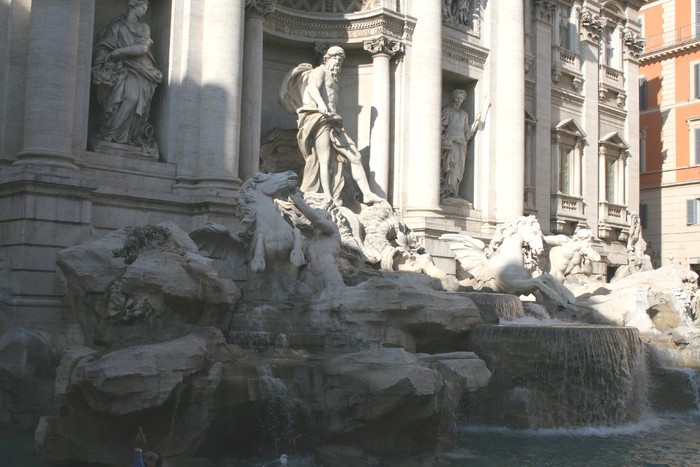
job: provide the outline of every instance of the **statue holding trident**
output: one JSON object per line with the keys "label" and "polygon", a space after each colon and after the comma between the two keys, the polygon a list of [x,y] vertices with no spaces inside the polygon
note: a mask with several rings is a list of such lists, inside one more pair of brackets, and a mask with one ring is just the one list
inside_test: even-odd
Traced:
{"label": "statue holding trident", "polygon": [[442,113],[442,145],[441,168],[441,199],[459,197],[459,187],[465,171],[468,143],[474,136],[485,116],[481,114],[489,109],[485,97],[480,109],[474,121],[470,125],[468,113],[461,108],[467,94],[465,90],[455,89],[451,94],[453,101],[444,107]]}
{"label": "statue holding trident", "polygon": [[333,199],[337,204],[341,204],[341,193],[344,187],[343,166],[345,162],[349,164],[351,174],[361,192],[364,204],[373,204],[383,200],[371,191],[358,149],[344,128],[342,117],[337,113],[338,93],[338,75],[345,56],[344,50],[338,46],[331,46],[324,55],[322,64],[314,68],[310,63],[303,63],[293,69],[284,79],[279,96],[281,105],[287,110],[297,114],[298,133],[297,138],[300,150],[305,160],[301,191],[312,193],[324,193],[328,199]]}

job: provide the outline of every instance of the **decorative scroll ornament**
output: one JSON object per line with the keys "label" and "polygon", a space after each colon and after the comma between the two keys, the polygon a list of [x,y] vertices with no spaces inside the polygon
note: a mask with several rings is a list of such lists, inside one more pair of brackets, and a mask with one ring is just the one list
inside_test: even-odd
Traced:
{"label": "decorative scroll ornament", "polygon": [[391,40],[385,37],[378,37],[378,38],[366,41],[363,44],[364,49],[373,55],[380,54],[385,54],[391,57],[402,51],[404,45],[400,42]]}
{"label": "decorative scroll ornament", "polygon": [[277,0],[245,0],[245,7],[247,11],[251,11],[264,16],[271,14],[275,9]]}

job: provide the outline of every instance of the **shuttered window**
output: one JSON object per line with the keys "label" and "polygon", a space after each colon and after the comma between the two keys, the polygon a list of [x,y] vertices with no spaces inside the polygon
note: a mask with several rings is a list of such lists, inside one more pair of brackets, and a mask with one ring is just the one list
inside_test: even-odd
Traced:
{"label": "shuttered window", "polygon": [[639,213],[640,225],[642,229],[646,229],[648,224],[648,213],[647,204],[642,202],[639,206]]}
{"label": "shuttered window", "polygon": [[691,66],[693,66],[693,98],[700,98],[700,63],[695,63]]}
{"label": "shuttered window", "polygon": [[692,164],[696,165],[700,165],[700,128],[693,128],[694,145],[693,152],[691,160],[692,160]]}
{"label": "shuttered window", "polygon": [[647,96],[648,90],[647,81],[645,77],[641,77],[639,80],[639,106],[640,110],[646,110],[648,107],[648,103]]}
{"label": "shuttered window", "polygon": [[698,206],[700,203],[700,199],[687,199],[687,225],[693,225],[698,224]]}

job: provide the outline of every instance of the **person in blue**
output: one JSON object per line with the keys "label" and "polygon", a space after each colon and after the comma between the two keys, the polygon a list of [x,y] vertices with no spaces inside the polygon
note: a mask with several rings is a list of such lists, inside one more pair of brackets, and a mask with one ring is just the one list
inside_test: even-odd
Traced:
{"label": "person in blue", "polygon": [[146,443],[146,436],[141,426],[139,429],[134,442],[134,449],[132,461],[132,467],[162,467],[162,458],[159,453],[151,450],[144,450]]}

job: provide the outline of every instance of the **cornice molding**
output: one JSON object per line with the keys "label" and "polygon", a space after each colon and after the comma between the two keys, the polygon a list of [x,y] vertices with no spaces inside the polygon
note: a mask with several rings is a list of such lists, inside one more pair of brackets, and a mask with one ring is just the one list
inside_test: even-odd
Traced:
{"label": "cornice molding", "polygon": [[416,20],[408,16],[394,12],[385,8],[349,14],[330,14],[314,13],[298,11],[278,6],[273,13],[264,18],[264,28],[266,32],[275,36],[303,42],[321,42],[351,44],[363,44],[366,40],[382,36],[388,39],[403,42],[410,42],[415,28]]}
{"label": "cornice molding", "polygon": [[443,37],[442,44],[442,52],[444,57],[450,58],[460,62],[467,63],[472,66],[483,69],[489,53],[488,50],[478,47],[472,44],[460,42],[449,38]]}

